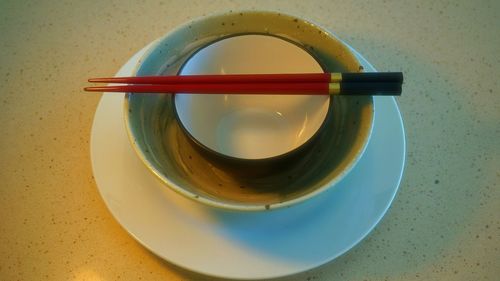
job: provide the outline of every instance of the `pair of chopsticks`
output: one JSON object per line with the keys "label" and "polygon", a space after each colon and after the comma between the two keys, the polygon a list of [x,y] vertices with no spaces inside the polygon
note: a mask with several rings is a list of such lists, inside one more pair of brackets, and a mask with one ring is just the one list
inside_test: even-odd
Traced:
{"label": "pair of chopsticks", "polygon": [[403,81],[403,74],[399,72],[374,72],[370,73],[315,73],[293,74],[244,74],[160,76],[130,77],[94,78],[87,80],[93,83],[115,83],[128,85],[115,85],[88,87],[84,88],[85,91],[94,92],[118,92],[141,93],[181,93],[204,94],[282,94],[315,95],[400,95]]}

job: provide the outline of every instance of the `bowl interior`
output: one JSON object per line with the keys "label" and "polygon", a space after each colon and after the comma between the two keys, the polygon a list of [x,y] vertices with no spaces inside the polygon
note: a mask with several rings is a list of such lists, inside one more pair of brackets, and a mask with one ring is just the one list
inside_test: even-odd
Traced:
{"label": "bowl interior", "polygon": [[[348,172],[360,157],[368,141],[371,131],[373,119],[373,101],[371,97],[364,96],[350,97],[336,96],[330,99],[329,109],[322,134],[318,135],[315,145],[308,153],[287,167],[272,174],[260,177],[243,177],[235,175],[205,159],[193,145],[181,128],[175,117],[173,100],[170,96],[161,94],[127,94],[124,103],[126,125],[132,144],[140,158],[155,175],[170,188],[190,198],[213,206],[236,210],[263,210],[287,206],[304,200],[332,186]],[[179,73],[181,66],[200,48],[227,36],[238,34],[274,34],[305,47],[328,72],[358,72],[361,66],[344,44],[332,35],[315,25],[295,17],[272,12],[251,11],[226,13],[196,20],[178,28],[161,39],[157,43],[141,60],[137,69],[137,76],[168,74],[173,75]]]}
{"label": "bowl interior", "polygon": [[[329,96],[281,95],[233,95],[175,94],[175,108],[181,123],[189,134],[204,147],[226,156],[244,159],[262,159],[274,157],[290,152],[305,143],[318,131],[328,112]],[[307,73],[323,73],[322,67],[307,51],[297,45],[278,37],[254,34],[229,37],[213,43],[194,54],[182,68],[181,75],[207,74]]]}

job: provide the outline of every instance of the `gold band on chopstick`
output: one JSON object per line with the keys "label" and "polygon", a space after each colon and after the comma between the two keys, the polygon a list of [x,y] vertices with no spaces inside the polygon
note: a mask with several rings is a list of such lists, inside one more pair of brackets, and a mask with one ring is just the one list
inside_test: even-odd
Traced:
{"label": "gold band on chopstick", "polygon": [[329,94],[331,95],[335,95],[340,93],[340,83],[329,83]]}
{"label": "gold band on chopstick", "polygon": [[340,73],[331,73],[330,79],[330,83],[334,83],[341,82],[342,80],[342,74]]}

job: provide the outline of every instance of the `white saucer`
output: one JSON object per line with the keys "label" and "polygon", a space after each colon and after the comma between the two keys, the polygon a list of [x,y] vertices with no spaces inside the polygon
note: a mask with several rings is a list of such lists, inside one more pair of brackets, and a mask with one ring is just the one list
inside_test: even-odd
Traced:
{"label": "white saucer", "polygon": [[[217,210],[184,198],[165,187],[150,173],[133,151],[126,134],[123,118],[123,94],[103,94],[95,115],[91,140],[91,157],[95,179],[100,192],[108,208],[121,225],[139,242],[154,253],[173,264],[198,273],[232,279],[255,279],[280,277],[308,270],[333,260],[361,241],[377,224],[390,206],[399,186],[405,162],[405,140],[403,123],[394,97],[375,97],[376,112],[372,136],[365,153],[354,169],[334,188],[302,204],[286,209],[246,214]],[[134,55],[122,68],[116,76],[128,76],[147,47]],[[377,71],[360,54],[356,53],[366,71]]]}

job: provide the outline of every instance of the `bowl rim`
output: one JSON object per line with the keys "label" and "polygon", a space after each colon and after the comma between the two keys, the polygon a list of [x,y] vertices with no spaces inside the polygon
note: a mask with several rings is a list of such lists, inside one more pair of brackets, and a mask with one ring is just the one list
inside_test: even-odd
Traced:
{"label": "bowl rim", "polygon": [[[347,175],[359,161],[367,147],[373,130],[375,111],[373,97],[369,105],[371,110],[367,112],[369,120],[368,129],[362,143],[357,149],[352,158],[341,172],[329,181],[323,184],[318,188],[300,196],[286,201],[269,204],[256,204],[252,203],[246,204],[234,202],[235,203],[214,200],[208,197],[203,197],[182,187],[172,181],[151,164],[137,144],[131,128],[130,120],[130,107],[129,100],[133,93],[125,93],[123,106],[124,120],[128,138],[135,152],[148,169],[162,182],[172,190],[181,195],[192,200],[199,202],[211,207],[232,211],[241,211],[248,212],[265,211],[289,207],[307,200],[333,187]],[[311,21],[295,15],[274,10],[258,10],[254,9],[248,10],[243,9],[214,13],[205,15],[184,23],[170,30],[162,36],[150,43],[148,48],[140,58],[131,73],[136,74],[142,65],[145,58],[151,55],[160,43],[170,36],[188,27],[195,22],[199,22],[224,16],[233,13],[258,14],[262,16],[273,16],[277,15],[286,17],[292,19],[296,19],[321,31],[329,37],[340,44],[347,50],[346,55],[360,66],[360,62],[346,43],[339,38],[332,32],[318,24]],[[334,99],[330,99],[330,103]]]}
{"label": "bowl rim", "polygon": [[[321,121],[321,125],[302,143],[282,153],[262,158],[245,158],[233,156],[210,148],[192,134],[186,127],[178,113],[176,98],[176,93],[171,96],[173,106],[173,110],[175,117],[183,132],[197,145],[209,153],[227,161],[247,163],[270,162],[278,161],[288,157],[298,152],[312,143],[325,129],[326,123],[332,113],[333,99],[329,94],[328,97],[328,103],[325,114]],[[321,61],[317,59],[316,55],[306,48],[298,43],[288,38],[283,37],[276,34],[272,34],[253,32],[245,32],[226,35],[218,38],[205,44],[188,56],[179,69],[178,74],[180,74],[187,63],[191,59],[198,53],[204,49],[210,46],[226,39],[243,36],[252,35],[256,35],[269,36],[283,40],[296,46],[307,53],[320,67],[325,74],[326,68]]]}

